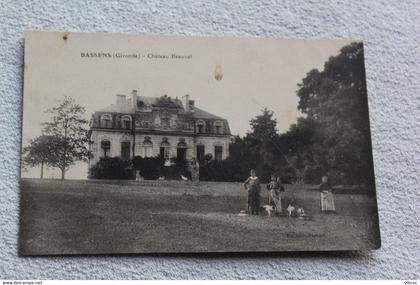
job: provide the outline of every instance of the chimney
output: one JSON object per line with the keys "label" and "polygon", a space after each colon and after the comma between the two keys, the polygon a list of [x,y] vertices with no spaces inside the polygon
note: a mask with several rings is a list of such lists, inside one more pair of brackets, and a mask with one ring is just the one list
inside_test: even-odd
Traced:
{"label": "chimney", "polygon": [[189,104],[190,108],[189,106],[191,112],[194,112],[194,108],[195,102],[194,100],[189,100]]}
{"label": "chimney", "polygon": [[116,105],[121,105],[125,104],[126,98],[126,96],[125,95],[121,95],[117,94],[116,97]]}
{"label": "chimney", "polygon": [[135,90],[132,90],[131,95],[132,93],[132,106],[134,111],[136,110],[137,106],[137,90],[133,89]]}
{"label": "chimney", "polygon": [[187,94],[183,96],[182,99],[182,104],[185,111],[185,112],[189,112],[190,111],[189,96],[188,94]]}

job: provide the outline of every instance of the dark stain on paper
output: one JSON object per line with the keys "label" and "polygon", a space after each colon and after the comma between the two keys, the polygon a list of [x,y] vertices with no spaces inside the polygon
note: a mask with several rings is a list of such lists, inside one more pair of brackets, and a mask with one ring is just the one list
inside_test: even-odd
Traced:
{"label": "dark stain on paper", "polygon": [[223,76],[222,67],[220,64],[216,64],[215,71],[215,79],[218,81],[222,80]]}
{"label": "dark stain on paper", "polygon": [[63,40],[66,42],[68,40],[69,32],[65,32],[63,35]]}

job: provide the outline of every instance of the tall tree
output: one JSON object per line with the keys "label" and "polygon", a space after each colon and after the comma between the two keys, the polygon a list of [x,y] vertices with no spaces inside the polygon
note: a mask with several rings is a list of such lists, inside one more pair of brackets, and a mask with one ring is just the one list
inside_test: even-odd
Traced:
{"label": "tall tree", "polygon": [[279,135],[277,131],[277,122],[274,117],[274,113],[266,108],[264,108],[261,114],[250,120],[251,132],[248,133],[244,139],[245,143],[248,146],[249,150],[248,156],[249,154],[255,162],[255,167],[259,176],[263,181],[267,181],[269,179],[270,175],[279,170],[281,166],[281,151],[278,147],[277,142]]}
{"label": "tall tree", "polygon": [[44,166],[50,166],[54,165],[56,161],[56,157],[54,153],[54,137],[45,135],[40,136],[35,138],[30,141],[29,145],[23,148],[23,158],[22,163],[24,167],[35,167],[40,166],[40,178],[43,179]]}
{"label": "tall tree", "polygon": [[306,147],[307,154],[311,166],[316,166],[319,172],[327,173],[343,183],[361,183],[368,182],[373,176],[373,164],[371,154],[371,147],[364,63],[363,47],[361,43],[352,43],[342,48],[337,56],[332,57],[325,63],[323,71],[311,70],[299,85],[297,94],[299,98],[298,108],[307,116],[297,123],[301,130],[305,120],[309,120],[316,124],[316,132],[312,134],[311,141]]}
{"label": "tall tree", "polygon": [[274,113],[266,108],[264,108],[261,115],[258,115],[254,118],[250,120],[251,131],[252,131],[249,135],[255,138],[257,138],[261,141],[266,141],[270,140],[276,136],[277,135],[277,131],[276,126],[277,126],[277,122],[275,118],[273,118]]}
{"label": "tall tree", "polygon": [[43,123],[44,127],[43,133],[50,136],[54,137],[53,143],[54,141],[53,149],[56,159],[53,163],[52,166],[59,168],[61,172],[61,179],[65,179],[65,174],[69,167],[77,161],[85,161],[89,158],[88,143],[88,135],[87,122],[84,118],[85,109],[80,105],[76,104],[75,100],[67,96],[66,96],[57,106],[46,111],[51,115],[51,121]]}

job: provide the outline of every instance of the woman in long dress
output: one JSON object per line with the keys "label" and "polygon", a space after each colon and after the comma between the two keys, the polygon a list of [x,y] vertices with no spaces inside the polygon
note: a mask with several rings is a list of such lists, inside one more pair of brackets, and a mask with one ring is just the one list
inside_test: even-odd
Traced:
{"label": "woman in long dress", "polygon": [[328,180],[328,176],[323,176],[322,179],[320,186],[321,194],[320,192],[321,211],[330,212],[334,212],[335,210],[335,206],[334,199],[332,191],[332,187]]}
{"label": "woman in long dress", "polygon": [[273,174],[271,177],[270,183],[267,184],[267,189],[269,192],[269,205],[273,206],[275,210],[276,215],[277,214],[282,212],[281,197],[282,186],[278,178],[276,178]]}

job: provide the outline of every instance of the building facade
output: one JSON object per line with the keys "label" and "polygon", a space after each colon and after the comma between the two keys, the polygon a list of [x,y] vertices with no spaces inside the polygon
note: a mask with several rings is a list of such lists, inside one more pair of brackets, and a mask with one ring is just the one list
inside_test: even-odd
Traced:
{"label": "building facade", "polygon": [[116,95],[116,103],[93,114],[90,123],[90,148],[92,156],[89,162],[89,166],[95,165],[101,157],[120,157],[126,160],[132,159],[136,156],[149,157],[163,156],[168,163],[173,158],[182,157],[188,160],[195,159],[202,160],[206,154],[211,154],[212,158],[221,161],[229,156],[229,144],[231,140],[231,135],[229,125],[226,119],[209,113],[195,106],[194,101],[189,99],[189,95],[183,96],[181,100],[177,98],[172,98],[165,95],[160,97],[151,97],[139,96],[136,90],[132,90],[131,96],[121,95]]}

